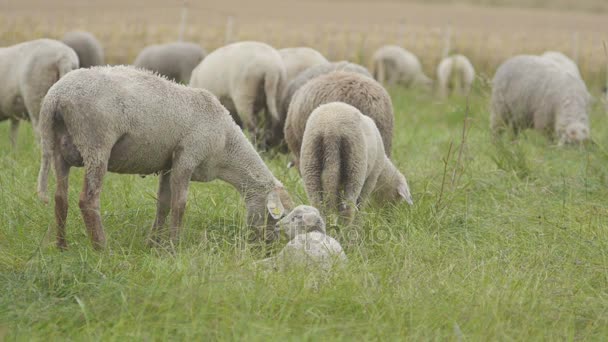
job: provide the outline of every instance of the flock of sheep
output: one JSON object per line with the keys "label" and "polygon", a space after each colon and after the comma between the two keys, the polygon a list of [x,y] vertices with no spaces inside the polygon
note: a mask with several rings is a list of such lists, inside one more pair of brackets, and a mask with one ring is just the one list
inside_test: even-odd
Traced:
{"label": "flock of sheep", "polygon": [[[52,165],[56,176],[55,209],[58,247],[67,248],[65,230],[68,208],[68,178],[71,167],[85,167],[84,185],[79,202],[85,226],[95,248],[104,248],[106,241],[100,214],[100,192],[106,171],[128,174],[159,174],[157,211],[150,238],[151,243],[161,243],[162,228],[170,212],[170,241],[177,241],[185,208],[189,182],[220,179],[234,186],[243,196],[247,211],[247,224],[253,228],[258,240],[272,241],[281,230],[293,239],[280,254],[259,263],[276,265],[283,259],[326,263],[347,258],[338,242],[326,234],[324,218],[334,213],[345,226],[352,223],[358,209],[373,198],[380,203],[402,201],[413,204],[407,180],[390,160],[394,120],[393,106],[384,84],[431,87],[435,82],[423,73],[420,61],[415,55],[398,46],[383,46],[373,56],[371,74],[366,67],[345,61],[331,62],[314,49],[302,47],[277,50],[264,43],[247,41],[229,44],[208,54],[197,44],[182,42],[146,47],[137,57],[133,66],[104,66],[103,48],[94,36],[86,32],[70,32],[62,40],[39,39],[0,49],[0,73],[5,76],[0,88],[0,120],[11,121],[11,141],[14,148],[20,119],[31,121],[42,152],[38,186],[39,197],[48,203],[46,192],[49,171]],[[562,143],[578,143],[589,138],[588,104],[591,98],[575,63],[559,52],[549,52],[541,56],[518,56],[505,61],[498,69],[494,78],[491,105],[491,129],[497,134],[507,129],[517,132],[525,127],[542,130]],[[259,156],[255,147],[287,149],[293,154],[293,163],[300,173],[311,206],[294,206],[287,191]],[[464,55],[446,57],[438,66],[436,87],[440,97],[447,97],[452,91],[467,95],[475,78],[474,67]]]}

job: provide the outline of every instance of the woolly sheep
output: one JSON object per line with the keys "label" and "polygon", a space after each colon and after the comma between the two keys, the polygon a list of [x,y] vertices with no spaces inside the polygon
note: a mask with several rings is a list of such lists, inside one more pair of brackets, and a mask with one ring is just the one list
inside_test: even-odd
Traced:
{"label": "woolly sheep", "polygon": [[433,82],[430,78],[425,75],[422,69],[422,66],[418,58],[412,53],[396,45],[387,45],[378,49],[372,56],[373,66],[373,74],[375,79],[382,84],[387,84],[392,85],[397,84],[401,84],[407,87],[417,85],[430,86]]}
{"label": "woolly sheep", "polygon": [[10,141],[14,149],[16,144],[19,120],[30,119],[37,135],[37,124],[42,101],[48,90],[58,79],[79,66],[78,58],[74,50],[59,41],[47,39],[40,39],[22,43],[7,47],[0,48],[0,74],[3,80],[0,84],[0,121],[11,119]]}
{"label": "woolly sheep", "polygon": [[340,101],[352,105],[374,121],[380,132],[386,153],[390,157],[394,120],[393,108],[390,96],[382,86],[373,79],[356,73],[340,71],[336,71],[315,78],[307,83],[297,91],[293,98],[287,115],[284,133],[289,150],[295,155],[295,165],[298,165],[304,132],[308,118],[315,108],[326,103]]}
{"label": "woolly sheep", "polygon": [[209,54],[194,70],[190,84],[192,87],[203,88],[208,90],[219,98],[222,103],[228,108],[237,122],[242,122],[245,128],[257,136],[258,121],[260,121],[257,115],[261,109],[265,109],[268,116],[265,121],[266,127],[270,128],[273,123],[279,120],[277,105],[286,77],[286,71],[280,54],[272,47],[264,43],[248,41],[226,45]]}
{"label": "woolly sheep", "polygon": [[447,97],[450,90],[454,90],[461,95],[468,95],[475,77],[475,71],[471,63],[468,58],[462,55],[453,55],[442,60],[438,66],[437,71],[437,75],[439,91],[440,96],[444,98]]}
{"label": "woolly sheep", "polygon": [[400,173],[386,155],[379,130],[372,119],[362,114],[357,108],[342,102],[333,102],[316,107],[306,124],[301,150],[300,169],[308,198],[311,204],[324,210],[339,210],[340,216],[350,223],[354,215],[353,209],[362,206],[376,188],[379,177],[383,174],[383,179],[392,181],[389,187],[384,187],[387,191],[381,195],[386,200],[405,200],[408,204],[413,204],[406,178]]}
{"label": "woolly sheep", "polygon": [[157,45],[151,45],[144,48],[138,55],[135,60],[134,65],[141,68],[156,72],[180,83],[187,84],[190,82],[192,71],[204,58],[206,53],[204,49],[197,44],[189,42],[174,42],[170,43]]}
{"label": "woolly sheep", "polygon": [[151,234],[156,240],[170,210],[172,214],[170,235],[173,242],[177,240],[184,212],[190,180],[206,182],[220,179],[234,186],[244,198],[247,210],[247,223],[262,232],[266,221],[272,228],[285,209],[291,207],[289,196],[279,181],[275,178],[215,96],[204,90],[183,86],[144,70],[123,66],[75,70],[53,86],[44,100],[40,125],[42,137],[42,160],[38,183],[38,194],[45,201],[49,166],[52,159],[57,179],[55,202],[58,247],[66,248],[65,229],[68,205],[67,199],[69,170],[72,166],[85,168],[84,186],[79,203],[86,227],[95,248],[102,248],[105,244],[105,237],[101,221],[99,200],[103,178],[107,171],[126,174],[160,174],[156,219]]}
{"label": "woolly sheep", "polygon": [[342,265],[347,262],[347,257],[338,241],[326,234],[326,229],[325,222],[316,208],[305,205],[300,205],[278,222],[276,226],[277,234],[284,233],[291,240],[287,244],[276,256],[262,260],[258,264],[277,269],[284,269],[290,266],[316,267],[321,270],[325,271],[329,271],[333,266]]}
{"label": "woolly sheep", "polygon": [[561,52],[553,51],[545,51],[541,56],[557,63],[564,71],[568,72],[574,76],[582,79],[580,72],[576,63]]}
{"label": "woolly sheep", "polygon": [[281,144],[285,138],[283,133],[288,109],[294,94],[305,84],[309,81],[319,76],[336,71],[347,71],[361,74],[370,78],[373,78],[369,71],[364,67],[354,63],[350,63],[346,61],[341,61],[313,66],[301,72],[292,80],[288,84],[284,90],[282,96],[280,112],[279,111],[280,119],[273,127],[271,138],[269,140],[269,145],[274,146]]}
{"label": "woolly sheep", "polygon": [[62,39],[62,42],[72,48],[76,53],[79,60],[79,64],[81,68],[87,68],[104,64],[104,53],[101,45],[94,35],[88,32],[82,31],[73,31],[65,34]]}
{"label": "woolly sheep", "polygon": [[319,52],[309,47],[296,47],[292,48],[286,48],[278,50],[278,51],[281,56],[286,69],[286,85],[301,72],[316,65],[329,64],[328,60]]}
{"label": "woolly sheep", "polygon": [[536,56],[521,55],[509,59],[498,68],[493,80],[493,85],[491,103],[491,128],[494,133],[501,133],[507,127],[512,128],[516,134],[522,129],[531,128],[553,135],[558,139],[559,144],[579,142],[588,139],[590,134],[588,116],[589,96],[585,85],[581,79],[569,73],[563,72],[559,66],[545,58]]}

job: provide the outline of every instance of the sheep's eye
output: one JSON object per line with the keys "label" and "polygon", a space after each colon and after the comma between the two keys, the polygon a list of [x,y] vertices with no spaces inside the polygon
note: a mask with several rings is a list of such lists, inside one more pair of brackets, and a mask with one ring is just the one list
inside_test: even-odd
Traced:
{"label": "sheep's eye", "polygon": [[293,218],[292,216],[291,222],[295,222],[296,220],[296,216],[294,216]]}

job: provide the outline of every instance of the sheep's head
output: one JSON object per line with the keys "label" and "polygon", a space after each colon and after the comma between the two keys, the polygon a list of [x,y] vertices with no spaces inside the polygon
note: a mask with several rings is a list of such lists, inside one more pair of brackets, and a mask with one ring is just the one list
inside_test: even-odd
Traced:
{"label": "sheep's head", "polygon": [[385,157],[385,168],[380,175],[375,190],[374,197],[379,201],[388,201],[397,202],[404,201],[413,206],[413,202],[408,183],[405,177],[388,159],[388,157]]}
{"label": "sheep's head", "polygon": [[285,233],[289,239],[293,239],[296,235],[303,234],[314,231],[325,233],[326,232],[325,223],[319,211],[315,207],[304,205],[300,205],[288,214],[276,224],[276,234]]}
{"label": "sheep's head", "polygon": [[263,236],[268,243],[276,238],[274,229],[276,224],[287,212],[293,208],[293,204],[289,195],[281,183],[277,181],[273,188],[267,194],[263,194],[262,197],[255,196],[248,206],[248,223],[252,226],[258,229],[258,237]]}
{"label": "sheep's head", "polygon": [[583,123],[579,122],[574,122],[569,124],[561,134],[560,139],[560,144],[577,144],[582,143],[589,139],[589,130],[588,126]]}

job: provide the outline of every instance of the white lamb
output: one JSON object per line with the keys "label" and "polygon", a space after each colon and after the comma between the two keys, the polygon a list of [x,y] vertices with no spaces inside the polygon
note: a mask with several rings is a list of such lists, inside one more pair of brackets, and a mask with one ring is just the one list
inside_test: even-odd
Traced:
{"label": "white lamb", "polygon": [[412,53],[396,45],[387,45],[378,49],[372,57],[373,64],[372,69],[372,73],[375,79],[380,83],[390,85],[401,84],[407,87],[418,85],[427,86],[432,85],[433,81],[424,74],[420,60]]}
{"label": "white lamb", "polygon": [[490,119],[492,131],[497,134],[510,127],[516,135],[522,129],[533,128],[556,138],[560,145],[566,143],[577,143],[587,140],[590,134],[588,112],[590,98],[584,82],[579,78],[568,72],[564,72],[560,66],[544,57],[525,55],[520,55],[507,60],[498,68],[492,82],[491,115]]}
{"label": "white lamb", "polygon": [[294,266],[305,267],[313,267],[325,271],[329,271],[335,266],[342,265],[347,262],[347,257],[338,241],[326,234],[326,225],[320,213],[316,208],[305,205],[299,205],[276,224],[276,234],[284,233],[290,240],[287,244],[276,256],[262,260],[258,264],[281,270]]}
{"label": "white lamb", "polygon": [[229,109],[237,123],[243,123],[244,127],[257,136],[258,124],[263,121],[258,116],[258,112],[265,108],[269,116],[265,118],[265,125],[269,131],[272,125],[279,120],[278,103],[286,77],[286,71],[280,54],[272,47],[266,44],[258,42],[247,41],[227,45],[216,50],[209,54],[193,71],[190,86],[205,89],[217,96],[225,107]]}
{"label": "white lamb", "polygon": [[272,174],[253,147],[214,95],[204,90],[183,86],[147,71],[130,67],[97,67],[73,71],[54,85],[44,99],[40,120],[42,140],[42,159],[38,184],[39,196],[45,201],[49,166],[53,160],[57,182],[55,197],[55,209],[57,228],[57,245],[66,248],[65,229],[68,206],[68,180],[70,167],[85,167],[84,185],[79,202],[84,222],[95,248],[104,248],[105,236],[101,221],[100,195],[105,172],[146,175],[155,173],[160,175],[156,219],[153,225],[153,235],[155,239],[171,211],[171,241],[177,240],[185,208],[190,180],[206,182],[220,179],[234,186],[241,194],[245,201],[248,225],[258,229],[258,237],[269,224],[272,228],[285,209],[291,207],[289,197],[282,185]]}
{"label": "white lamb", "polygon": [[30,120],[37,135],[37,124],[42,100],[51,86],[60,78],[69,72],[79,67],[78,57],[72,48],[59,41],[47,39],[38,39],[6,47],[0,48],[0,75],[2,75],[2,82],[0,82],[0,121],[11,119],[11,129],[10,138],[12,146],[15,147],[17,136],[19,120]]}
{"label": "white lamb", "polygon": [[475,78],[475,71],[473,66],[468,58],[462,55],[455,55],[444,58],[437,67],[437,74],[439,94],[442,98],[446,98],[451,91],[455,91],[457,94],[465,96],[469,94],[473,82]]}

